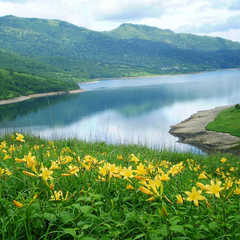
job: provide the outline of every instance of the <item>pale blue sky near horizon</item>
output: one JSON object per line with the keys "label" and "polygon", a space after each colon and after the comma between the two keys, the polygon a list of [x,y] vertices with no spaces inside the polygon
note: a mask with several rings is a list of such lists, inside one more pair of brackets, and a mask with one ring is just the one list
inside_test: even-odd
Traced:
{"label": "pale blue sky near horizon", "polygon": [[0,16],[11,15],[22,17],[31,17],[63,20],[74,24],[80,26],[99,31],[114,29],[123,23],[143,24],[164,29],[170,29],[176,32],[182,32],[227,38],[236,41],[240,41],[240,0],[170,0],[166,1],[156,0],[69,0],[0,0]]}

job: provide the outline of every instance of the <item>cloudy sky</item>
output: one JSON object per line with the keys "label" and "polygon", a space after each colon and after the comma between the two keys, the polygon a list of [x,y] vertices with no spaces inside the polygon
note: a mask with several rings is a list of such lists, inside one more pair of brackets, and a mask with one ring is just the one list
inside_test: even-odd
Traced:
{"label": "cloudy sky", "polygon": [[173,30],[177,32],[185,32],[203,35],[218,36],[237,41],[240,41],[240,0],[0,0],[0,16],[9,15],[13,15],[23,17],[32,17],[64,20],[80,26],[83,26],[93,30],[110,30],[117,27],[122,23],[129,23],[144,24],[161,28]]}

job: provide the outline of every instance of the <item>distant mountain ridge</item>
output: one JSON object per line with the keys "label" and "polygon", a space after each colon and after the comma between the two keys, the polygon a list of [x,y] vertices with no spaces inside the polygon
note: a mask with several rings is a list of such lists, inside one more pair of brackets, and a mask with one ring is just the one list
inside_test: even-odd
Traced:
{"label": "distant mountain ridge", "polygon": [[115,38],[122,39],[132,39],[134,38],[160,42],[164,42],[173,46],[183,49],[188,49],[208,51],[227,50],[235,50],[240,49],[240,43],[218,37],[197,36],[197,35],[182,33],[174,33],[173,31],[166,29],[160,29],[156,27],[151,27],[146,25],[126,24],[122,24],[118,28],[106,33],[106,34]]}
{"label": "distant mountain ridge", "polygon": [[50,78],[55,78],[60,80],[79,81],[96,78],[123,77],[155,74],[178,73],[183,73],[217,69],[222,68],[231,68],[240,67],[240,43],[220,38],[205,37],[188,34],[177,34],[170,30],[164,30],[143,25],[123,24],[119,27],[111,31],[97,32],[62,21],[33,18],[23,18],[12,16],[0,17],[0,68],[16,69],[19,71],[27,72]]}

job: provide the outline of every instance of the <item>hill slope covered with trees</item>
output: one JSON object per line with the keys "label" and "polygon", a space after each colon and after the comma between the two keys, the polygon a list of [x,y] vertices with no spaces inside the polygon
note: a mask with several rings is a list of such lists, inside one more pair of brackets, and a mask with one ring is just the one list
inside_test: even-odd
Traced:
{"label": "hill slope covered with trees", "polygon": [[32,18],[21,18],[13,16],[0,17],[0,68],[37,75],[44,78],[67,82],[73,85],[73,81],[80,81],[97,78],[134,76],[155,74],[178,73],[184,73],[225,68],[231,68],[240,67],[240,43],[220,38],[205,37],[188,34],[177,34],[169,30],[164,30],[143,25],[125,24],[112,31],[106,32],[102,32],[92,31],[63,21]]}
{"label": "hill slope covered with trees", "polygon": [[79,88],[78,87],[78,85],[74,82],[67,82],[62,80],[58,80],[41,77],[25,73],[20,73],[9,70],[0,69],[0,100],[12,98],[24,95],[28,95],[38,93],[43,93],[55,91],[66,91]]}

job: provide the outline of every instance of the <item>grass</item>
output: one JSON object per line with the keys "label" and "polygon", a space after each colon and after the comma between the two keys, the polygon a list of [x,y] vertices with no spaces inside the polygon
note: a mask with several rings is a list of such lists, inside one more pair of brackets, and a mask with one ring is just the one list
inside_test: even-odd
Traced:
{"label": "grass", "polygon": [[206,128],[207,130],[212,131],[220,132],[229,133],[234,136],[240,137],[240,108],[238,107],[239,105],[234,106],[236,107],[231,107],[220,112],[217,117],[214,121],[209,123]]}
{"label": "grass", "polygon": [[239,223],[240,219],[240,177],[239,158],[231,155],[213,155],[205,156],[188,153],[180,153],[152,150],[144,147],[123,145],[115,146],[102,143],[89,143],[73,140],[47,141],[34,137],[16,134],[0,138],[0,239],[77,239],[88,240],[101,239],[106,240],[119,239],[151,239],[240,239]]}

